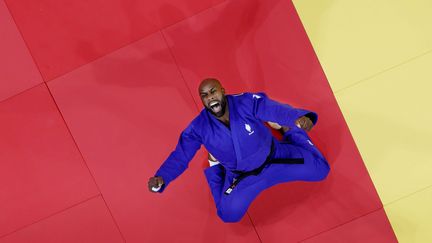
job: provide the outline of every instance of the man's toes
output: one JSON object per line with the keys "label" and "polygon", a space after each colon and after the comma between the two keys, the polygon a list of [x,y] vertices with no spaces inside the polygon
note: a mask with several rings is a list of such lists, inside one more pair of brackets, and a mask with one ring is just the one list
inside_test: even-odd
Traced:
{"label": "man's toes", "polygon": [[281,131],[282,129],[283,134],[285,134],[288,130],[289,132],[290,128],[285,126],[282,126]]}
{"label": "man's toes", "polygon": [[270,122],[270,121],[266,123],[272,128],[278,130],[282,128],[282,126],[277,123],[273,122]]}

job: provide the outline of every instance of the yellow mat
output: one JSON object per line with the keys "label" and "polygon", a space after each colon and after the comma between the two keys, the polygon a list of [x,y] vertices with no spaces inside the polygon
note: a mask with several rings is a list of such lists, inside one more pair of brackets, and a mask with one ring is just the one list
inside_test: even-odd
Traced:
{"label": "yellow mat", "polygon": [[364,1],[344,0],[295,0],[294,3],[329,81],[374,183],[377,189],[396,234],[400,242],[432,242],[432,188],[432,125],[432,75],[432,1],[428,0],[403,1],[399,0]]}

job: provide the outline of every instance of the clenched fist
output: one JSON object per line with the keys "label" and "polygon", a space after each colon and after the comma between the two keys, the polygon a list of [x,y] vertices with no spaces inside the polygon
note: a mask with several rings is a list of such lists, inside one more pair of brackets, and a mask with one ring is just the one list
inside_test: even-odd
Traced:
{"label": "clenched fist", "polygon": [[164,183],[164,181],[162,177],[158,176],[157,177],[153,177],[149,178],[148,185],[148,187],[149,191],[153,192],[157,192]]}
{"label": "clenched fist", "polygon": [[307,116],[303,116],[301,117],[295,121],[296,126],[305,130],[306,131],[310,131],[314,125],[310,118],[306,117]]}

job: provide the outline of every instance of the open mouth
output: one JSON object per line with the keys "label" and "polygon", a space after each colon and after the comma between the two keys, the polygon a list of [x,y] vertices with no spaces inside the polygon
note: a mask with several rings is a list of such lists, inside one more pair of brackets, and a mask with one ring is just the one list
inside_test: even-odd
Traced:
{"label": "open mouth", "polygon": [[215,113],[220,112],[222,109],[222,107],[219,101],[213,101],[209,103],[209,106],[211,110]]}

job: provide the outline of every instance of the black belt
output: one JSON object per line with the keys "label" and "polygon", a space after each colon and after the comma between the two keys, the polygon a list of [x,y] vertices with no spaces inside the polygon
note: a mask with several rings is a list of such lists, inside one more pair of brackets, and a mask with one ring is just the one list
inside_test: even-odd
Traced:
{"label": "black belt", "polygon": [[269,164],[304,164],[304,159],[302,158],[287,158],[275,159],[271,159],[274,153],[274,143],[272,140],[271,148],[270,152],[265,161],[261,166],[253,170],[247,172],[234,170],[232,172],[239,175],[237,177],[233,179],[233,184],[232,182],[231,186],[223,193],[229,196],[232,191],[240,182],[241,181],[247,177],[252,175],[256,176],[261,173],[264,168]]}

